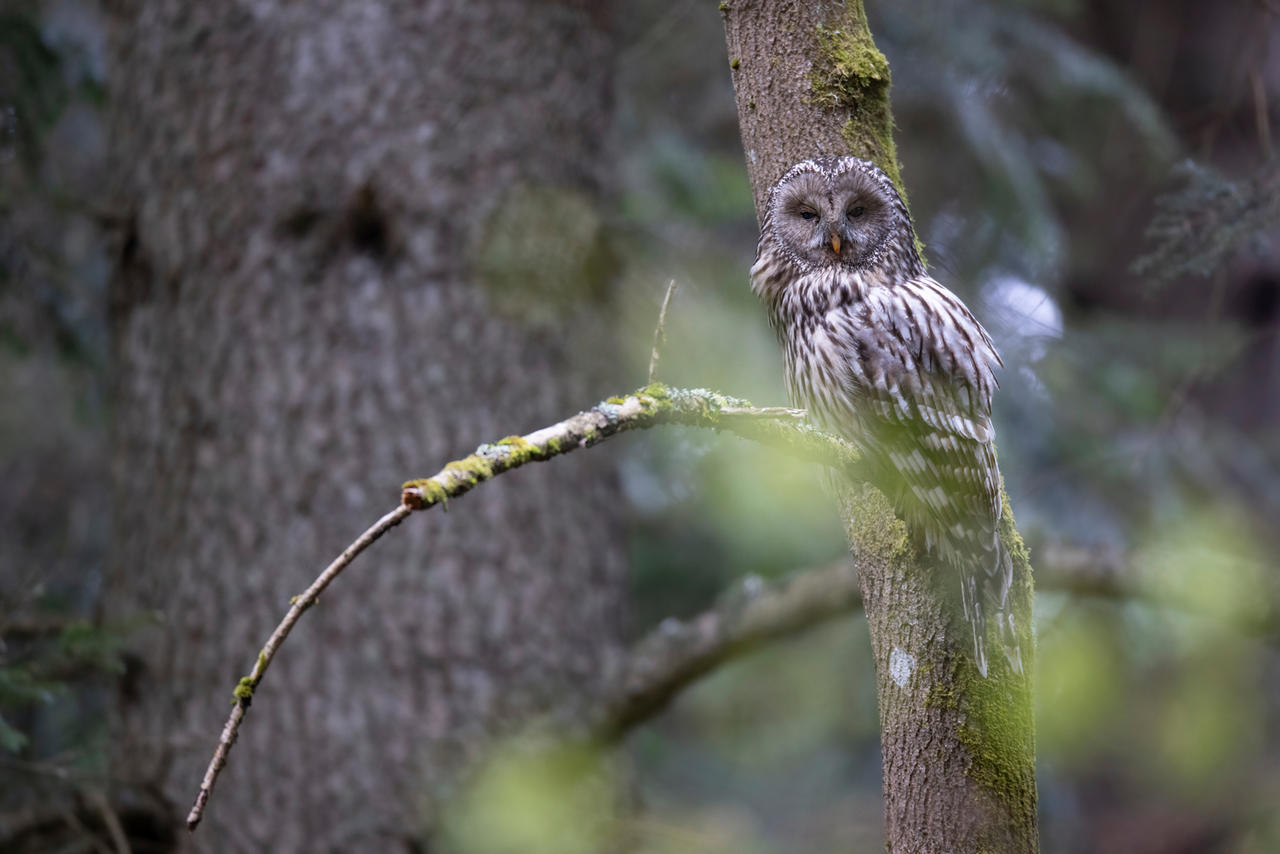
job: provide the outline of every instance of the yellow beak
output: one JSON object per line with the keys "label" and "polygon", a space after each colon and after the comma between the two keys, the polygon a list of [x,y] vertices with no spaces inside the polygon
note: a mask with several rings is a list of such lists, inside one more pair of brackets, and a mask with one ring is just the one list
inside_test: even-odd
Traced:
{"label": "yellow beak", "polygon": [[836,255],[839,255],[841,246],[841,240],[837,233],[833,232],[831,234],[830,244]]}

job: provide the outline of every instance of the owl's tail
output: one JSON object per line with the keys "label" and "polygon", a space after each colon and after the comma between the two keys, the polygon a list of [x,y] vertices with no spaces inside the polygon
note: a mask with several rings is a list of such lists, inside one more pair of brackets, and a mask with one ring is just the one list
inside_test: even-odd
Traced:
{"label": "owl's tail", "polygon": [[994,539],[993,548],[978,562],[961,567],[961,590],[964,613],[973,635],[975,663],[984,679],[988,674],[987,644],[989,628],[993,623],[1003,653],[1013,671],[1019,674],[1023,672],[1022,654],[1009,596],[1013,573],[1012,561],[996,533]]}

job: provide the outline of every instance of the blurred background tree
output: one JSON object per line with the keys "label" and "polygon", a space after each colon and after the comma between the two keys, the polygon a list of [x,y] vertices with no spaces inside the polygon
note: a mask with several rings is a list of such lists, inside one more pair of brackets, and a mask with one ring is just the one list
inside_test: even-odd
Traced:
{"label": "blurred background tree", "polygon": [[[44,832],[111,845],[108,803],[138,843],[148,814],[180,819],[232,684],[295,588],[384,504],[381,491],[481,442],[551,421],[642,378],[657,304],[669,277],[681,284],[668,320],[662,379],[775,402],[783,399],[777,348],[745,281],[757,237],[715,3],[500,4],[469,55],[428,52],[432,33],[472,32],[434,3],[361,14],[358,3],[256,17],[227,8],[132,23],[133,3],[17,2],[0,19],[0,455],[0,747],[0,848]],[[935,274],[967,299],[997,338],[1007,365],[996,407],[1003,468],[1020,526],[1045,577],[1082,580],[1037,592],[1040,791],[1045,852],[1280,851],[1280,590],[1275,519],[1280,518],[1280,221],[1273,133],[1280,89],[1280,10],[1270,1],[1106,3],[1078,0],[869,1],[876,40],[891,60],[903,174]],[[841,527],[810,472],[725,438],[671,432],[646,436],[515,476],[434,519],[413,519],[323,603],[273,672],[210,813],[225,834],[342,849],[373,828],[418,839],[439,793],[414,757],[464,753],[530,710],[554,708],[557,679],[585,681],[612,649],[668,616],[694,614],[741,573],[770,577],[842,558]],[[873,850],[881,844],[876,710],[866,628],[853,618],[769,648],[710,676],[627,742],[643,813],[626,827],[636,849],[656,852]],[[546,818],[517,759],[484,774],[458,826],[491,827],[485,805],[519,801]],[[485,662],[530,650],[510,632],[546,646],[532,680],[555,674],[544,688],[491,687]],[[482,346],[514,353],[538,388],[508,380]],[[97,798],[142,775],[154,784],[131,800]],[[503,837],[457,833],[462,850],[498,850]],[[109,304],[129,269],[152,289]],[[534,512],[590,488],[583,511]],[[440,328],[442,314],[480,306],[476,319]],[[629,596],[612,546],[629,552]],[[556,289],[580,270],[587,292]],[[494,535],[515,514],[521,538]],[[108,500],[112,446],[120,491]],[[537,94],[539,119],[518,119]],[[349,781],[350,801],[324,781]]]}
{"label": "blurred background tree", "polygon": [[[111,417],[108,441],[95,422],[98,474],[110,467],[114,489],[74,512],[92,518],[112,508],[111,538],[87,576],[64,582],[84,605],[60,609],[32,589],[50,581],[34,560],[14,561],[34,578],[14,586],[15,606],[46,619],[86,616],[125,635],[102,701],[71,721],[95,726],[91,744],[14,729],[9,744],[76,789],[51,798],[29,787],[4,787],[14,807],[33,811],[0,848],[43,852],[100,831],[105,845],[123,835],[137,849],[169,850],[188,838],[180,822],[225,711],[228,687],[288,602],[365,524],[369,508],[394,502],[405,475],[511,432],[530,430],[617,384],[606,333],[609,268],[598,201],[606,188],[612,44],[599,16],[568,4],[529,17],[518,3],[501,2],[429,7],[419,4],[118,5],[110,11],[105,108],[94,116],[111,141],[95,171],[112,177],[101,261],[110,273],[105,306],[109,345],[96,365]],[[541,714],[567,714],[596,688],[620,642],[625,546],[616,478],[607,459],[581,454],[561,466],[527,470],[466,503],[467,512],[406,528],[347,593],[332,590],[272,679],[280,692],[260,691],[253,730],[195,844],[208,851],[413,850],[438,834],[438,804],[490,739],[513,735]],[[58,63],[32,10],[14,37],[52,69]],[[44,668],[14,653],[15,705],[26,705]],[[83,805],[89,787],[109,793],[115,818]],[[21,509],[35,522],[65,515],[55,502]],[[8,281],[13,303],[32,287],[24,274]],[[99,23],[88,6],[65,12]]]}

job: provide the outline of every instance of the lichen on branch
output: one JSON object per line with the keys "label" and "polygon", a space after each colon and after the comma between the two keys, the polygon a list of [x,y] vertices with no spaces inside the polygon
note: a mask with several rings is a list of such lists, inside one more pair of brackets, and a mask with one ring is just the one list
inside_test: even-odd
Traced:
{"label": "lichen on branch", "polygon": [[677,389],[655,382],[628,395],[610,398],[565,420],[521,437],[513,436],[491,444],[481,445],[473,454],[448,464],[433,476],[409,481],[402,486],[402,503],[416,511],[447,502],[502,472],[589,446],[618,433],[668,424],[724,430],[774,446],[800,458],[856,471],[860,458],[858,451],[843,439],[820,431],[804,423],[803,410],[753,407],[749,402],[704,389]]}

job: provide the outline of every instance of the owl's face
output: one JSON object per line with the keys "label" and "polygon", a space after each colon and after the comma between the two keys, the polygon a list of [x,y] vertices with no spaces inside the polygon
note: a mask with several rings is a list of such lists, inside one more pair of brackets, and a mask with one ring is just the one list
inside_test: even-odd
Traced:
{"label": "owl's face", "polygon": [[789,171],[774,188],[769,211],[774,237],[782,251],[805,267],[832,267],[841,265],[861,269],[871,264],[894,232],[903,224],[905,213],[896,193],[883,173],[871,163],[852,157],[807,160]]}

